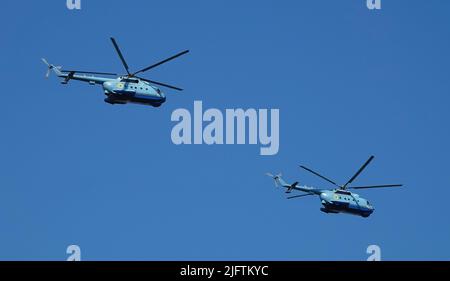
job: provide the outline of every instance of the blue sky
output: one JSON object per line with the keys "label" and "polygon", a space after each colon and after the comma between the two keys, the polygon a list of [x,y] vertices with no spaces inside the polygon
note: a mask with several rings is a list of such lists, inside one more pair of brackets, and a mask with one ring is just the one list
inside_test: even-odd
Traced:
{"label": "blue sky", "polygon": [[[0,114],[1,137],[0,156],[0,260],[65,260],[67,245],[78,244],[85,260],[365,260],[367,245],[379,244],[384,260],[448,260],[450,249],[450,230],[448,205],[450,176],[448,169],[449,150],[450,34],[449,1],[383,1],[382,11],[369,11],[363,0],[341,1],[96,1],[82,0],[82,11],[67,11],[64,1],[2,1],[1,31],[2,99]],[[175,146],[171,141],[171,112],[178,108],[192,109],[194,100],[202,100],[205,108],[280,108],[280,152],[275,156],[259,156],[259,145],[208,146]],[[46,68],[39,59],[44,56],[52,63],[74,69],[121,72],[122,66],[109,40],[110,35],[116,37],[131,67],[136,70],[185,49],[191,49],[190,54],[150,72],[145,76],[186,88],[181,94],[167,89],[168,102],[158,109],[138,105],[114,106],[104,103],[101,87],[74,82],[65,87],[53,76],[48,80],[44,79]],[[289,201],[263,173],[282,171],[288,181],[328,188],[327,183],[297,168],[299,164],[307,165],[340,182],[345,182],[372,153],[377,157],[357,180],[358,184],[404,183],[405,189],[360,191],[360,195],[370,200],[376,210],[369,219],[344,215],[327,215],[319,211],[320,203],[316,197]]]}

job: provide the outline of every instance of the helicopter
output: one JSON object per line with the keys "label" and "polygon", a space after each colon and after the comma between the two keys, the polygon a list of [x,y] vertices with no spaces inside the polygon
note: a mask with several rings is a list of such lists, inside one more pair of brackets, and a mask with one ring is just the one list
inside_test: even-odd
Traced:
{"label": "helicopter", "polygon": [[379,185],[365,186],[349,186],[369,164],[374,158],[374,156],[370,156],[369,158],[361,167],[344,185],[340,185],[305,166],[300,165],[301,168],[319,177],[337,187],[334,189],[321,189],[305,186],[299,186],[299,182],[289,184],[284,181],[281,174],[275,175],[268,173],[266,175],[274,179],[276,187],[280,186],[286,188],[286,193],[288,194],[295,190],[306,193],[305,194],[295,195],[286,198],[291,199],[314,195],[319,196],[322,206],[320,210],[325,213],[330,214],[335,214],[342,213],[360,216],[367,218],[374,212],[374,208],[367,199],[361,197],[357,194],[348,190],[355,190],[375,188],[402,187],[402,184]]}
{"label": "helicopter", "polygon": [[[81,71],[75,70],[63,70],[62,67],[49,64],[45,58],[41,60],[47,65],[48,69],[46,76],[48,78],[52,70],[58,77],[63,78],[61,84],[68,84],[69,81],[76,80],[86,82],[92,85],[102,85],[106,97],[104,101],[110,104],[123,104],[132,103],[148,105],[155,107],[161,106],[166,100],[166,96],[156,85],[180,91],[184,90],[183,89],[163,83],[147,79],[137,76],[138,74],[143,73],[190,52],[186,50],[154,64],[135,72],[131,72],[127,63],[115,39],[111,37],[111,41],[126,71],[127,75],[119,75],[114,73]],[[111,78],[96,76],[94,75],[111,76],[118,76],[115,78]]]}

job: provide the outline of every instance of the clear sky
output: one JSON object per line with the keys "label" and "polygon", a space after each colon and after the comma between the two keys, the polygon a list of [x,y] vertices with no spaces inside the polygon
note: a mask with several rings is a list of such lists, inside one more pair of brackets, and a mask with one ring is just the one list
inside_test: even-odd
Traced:
{"label": "clear sky", "polygon": [[[450,0],[383,0],[381,11],[367,10],[365,0],[253,1],[116,1],[82,0],[82,11],[68,11],[64,1],[8,1],[1,1],[0,34],[2,76],[0,122],[0,260],[66,260],[66,247],[72,243],[81,246],[83,260],[366,260],[366,247],[372,244],[380,245],[384,260],[448,260],[450,255],[450,229],[448,203],[450,196],[449,150],[450,90]],[[205,108],[280,108],[280,152],[274,156],[259,156],[259,145],[209,146],[205,145],[175,146],[171,140],[171,113],[178,108],[192,109],[194,100],[202,100]],[[185,49],[190,49],[191,53],[146,74],[150,78],[185,88],[183,93],[167,90],[168,101],[159,109],[137,105],[113,106],[105,103],[101,87],[73,81],[65,87],[53,76],[45,80],[46,67],[39,59],[44,56],[52,63],[69,68],[123,73],[123,68],[109,40],[110,35],[116,37],[131,67],[136,70]],[[370,200],[376,210],[368,219],[345,215],[327,215],[321,212],[318,198],[287,200],[264,173],[282,171],[287,181],[327,188],[329,184],[297,168],[299,164],[307,165],[343,184],[372,153],[376,158],[355,183],[362,184],[405,183],[405,189],[365,190],[359,194]]]}

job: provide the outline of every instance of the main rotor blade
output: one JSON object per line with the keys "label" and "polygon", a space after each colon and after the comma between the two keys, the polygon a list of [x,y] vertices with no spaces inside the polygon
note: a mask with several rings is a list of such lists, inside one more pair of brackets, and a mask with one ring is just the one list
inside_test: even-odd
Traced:
{"label": "main rotor blade", "polygon": [[133,76],[139,73],[145,72],[160,65],[172,60],[176,58],[189,52],[189,50],[186,50],[173,56],[150,66],[136,72],[132,74]]}
{"label": "main rotor blade", "polygon": [[312,195],[314,194],[302,194],[304,195],[299,195],[287,197],[287,199],[291,199],[303,197]]}
{"label": "main rotor blade", "polygon": [[70,73],[71,72],[83,74],[93,74],[104,75],[117,76],[118,74],[113,73],[97,72],[82,71],[72,70],[61,70],[61,72],[66,72]]}
{"label": "main rotor blade", "polygon": [[183,91],[183,89],[167,84],[151,80],[143,78],[137,77],[138,78],[141,80],[147,81],[147,82],[158,85],[169,88],[174,89],[179,91]]}
{"label": "main rotor blade", "polygon": [[338,185],[338,184],[331,180],[310,169],[304,166],[300,165],[300,167],[319,177],[323,179],[340,188],[342,187]]}
{"label": "main rotor blade", "polygon": [[116,41],[112,36],[111,38],[110,38],[116,50],[128,74],[131,75],[129,71],[129,69],[128,65],[125,60]]}
{"label": "main rotor blade", "polygon": [[363,189],[376,188],[380,188],[397,187],[401,187],[404,185],[400,184],[395,184],[391,185],[381,185],[365,186],[360,186],[352,187],[348,187],[348,189]]}
{"label": "main rotor blade", "polygon": [[359,175],[367,166],[374,158],[374,156],[370,156],[370,157],[361,167],[356,173],[356,174],[341,188],[346,189],[347,185],[353,182],[353,180],[357,178]]}

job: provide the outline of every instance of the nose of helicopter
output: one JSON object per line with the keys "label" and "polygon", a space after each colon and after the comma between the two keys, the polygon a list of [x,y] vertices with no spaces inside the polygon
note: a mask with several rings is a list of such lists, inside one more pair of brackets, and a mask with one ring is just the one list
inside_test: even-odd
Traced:
{"label": "nose of helicopter", "polygon": [[160,98],[162,102],[165,102],[166,101],[166,97],[165,95],[159,88],[155,87],[154,86],[155,92],[155,94]]}

